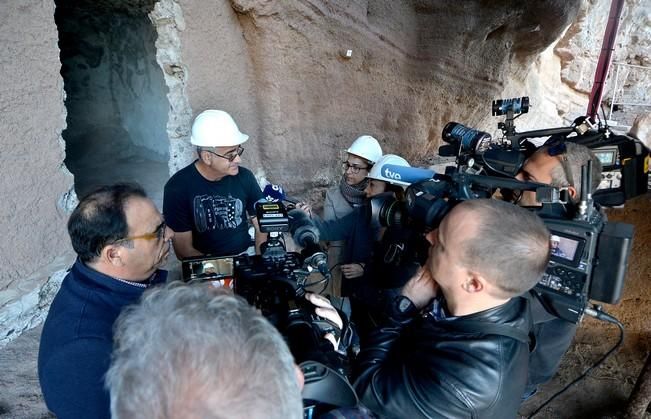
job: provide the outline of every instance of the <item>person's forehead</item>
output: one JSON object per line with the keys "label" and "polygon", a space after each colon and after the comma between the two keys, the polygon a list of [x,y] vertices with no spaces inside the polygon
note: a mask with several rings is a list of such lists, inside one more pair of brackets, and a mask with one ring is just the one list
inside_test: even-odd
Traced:
{"label": "person's forehead", "polygon": [[125,214],[127,219],[127,223],[131,229],[140,231],[141,230],[148,232],[154,227],[160,224],[162,216],[154,204],[149,198],[136,197],[132,197],[127,200],[125,208]]}
{"label": "person's forehead", "polygon": [[348,153],[347,161],[352,164],[363,165],[365,165],[365,161],[360,157],[353,154]]}
{"label": "person's forehead", "polygon": [[233,150],[237,150],[238,146],[236,145],[232,146],[221,146],[215,147],[215,149],[223,153],[228,152]]}
{"label": "person's forehead", "polygon": [[533,154],[530,158],[526,160],[525,164],[523,165],[523,169],[528,171],[537,170],[550,170],[559,163],[558,159],[553,156],[549,156],[545,150],[539,151]]}

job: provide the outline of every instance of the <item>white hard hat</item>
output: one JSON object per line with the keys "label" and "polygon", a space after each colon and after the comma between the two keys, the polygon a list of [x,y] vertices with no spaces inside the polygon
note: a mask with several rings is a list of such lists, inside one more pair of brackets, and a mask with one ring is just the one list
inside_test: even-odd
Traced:
{"label": "white hard hat", "polygon": [[347,150],[348,153],[358,156],[369,161],[374,164],[382,157],[382,151],[381,147],[378,142],[375,138],[369,135],[363,135],[358,137]]}
{"label": "white hard hat", "polygon": [[553,242],[560,242],[560,237],[556,235],[552,235],[550,238],[550,241]]}
{"label": "white hard hat", "polygon": [[243,143],[248,140],[249,136],[241,132],[231,116],[226,112],[219,110],[205,110],[196,117],[192,126],[191,144],[198,146],[205,147],[235,146]]}
{"label": "white hard hat", "polygon": [[411,167],[409,163],[403,158],[397,155],[391,154],[386,154],[379,159],[369,172],[367,178],[378,180],[393,184],[399,185],[403,187],[409,186],[411,184],[401,180],[401,174],[391,170],[384,166],[389,165],[407,167]]}

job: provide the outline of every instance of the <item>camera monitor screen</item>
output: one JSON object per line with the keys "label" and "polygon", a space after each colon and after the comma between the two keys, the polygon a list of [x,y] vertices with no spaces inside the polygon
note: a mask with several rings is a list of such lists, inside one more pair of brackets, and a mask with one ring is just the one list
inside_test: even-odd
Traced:
{"label": "camera monitor screen", "polygon": [[583,239],[566,235],[552,231],[552,234],[550,238],[551,258],[564,264],[570,264],[574,266],[578,265],[585,243]]}
{"label": "camera monitor screen", "polygon": [[617,147],[605,147],[599,148],[593,150],[594,154],[599,160],[603,166],[612,166],[616,164],[617,154]]}
{"label": "camera monitor screen", "polygon": [[220,258],[199,258],[187,259],[182,262],[182,273],[184,281],[188,281],[196,279],[201,280],[218,280],[228,278],[232,278],[233,274],[233,257],[222,257]]}

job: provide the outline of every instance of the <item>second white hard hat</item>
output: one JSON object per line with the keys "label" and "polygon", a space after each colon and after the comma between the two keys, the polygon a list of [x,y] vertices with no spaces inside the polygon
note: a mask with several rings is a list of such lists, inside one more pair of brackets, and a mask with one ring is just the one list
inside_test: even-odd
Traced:
{"label": "second white hard hat", "polygon": [[379,159],[369,172],[367,178],[378,180],[393,184],[399,185],[403,187],[407,187],[411,184],[401,180],[402,177],[400,173],[393,171],[385,165],[401,166],[404,167],[411,167],[409,163],[403,158],[397,155],[391,154],[386,154]]}
{"label": "second white hard hat", "polygon": [[369,161],[374,164],[382,157],[382,151],[381,147],[378,142],[375,138],[369,135],[363,135],[358,137],[347,150],[348,153],[358,156]]}
{"label": "second white hard hat", "polygon": [[196,117],[192,126],[191,144],[202,147],[210,147],[235,146],[243,143],[248,140],[249,136],[241,132],[233,119],[227,112],[219,110],[205,110]]}

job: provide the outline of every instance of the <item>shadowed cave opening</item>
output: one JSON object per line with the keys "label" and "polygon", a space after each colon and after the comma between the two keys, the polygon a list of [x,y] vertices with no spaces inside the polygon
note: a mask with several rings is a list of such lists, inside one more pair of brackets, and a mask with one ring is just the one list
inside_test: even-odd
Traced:
{"label": "shadowed cave opening", "polygon": [[74,176],[76,194],[81,197],[97,186],[122,181],[139,182],[160,207],[163,187],[168,177],[169,142],[166,130],[169,105],[166,86],[161,69],[156,60],[156,31],[148,16],[154,5],[155,0],[56,0],[55,20],[59,34],[61,69],[66,96],[67,126],[62,135],[66,145],[66,157],[64,163]]}

